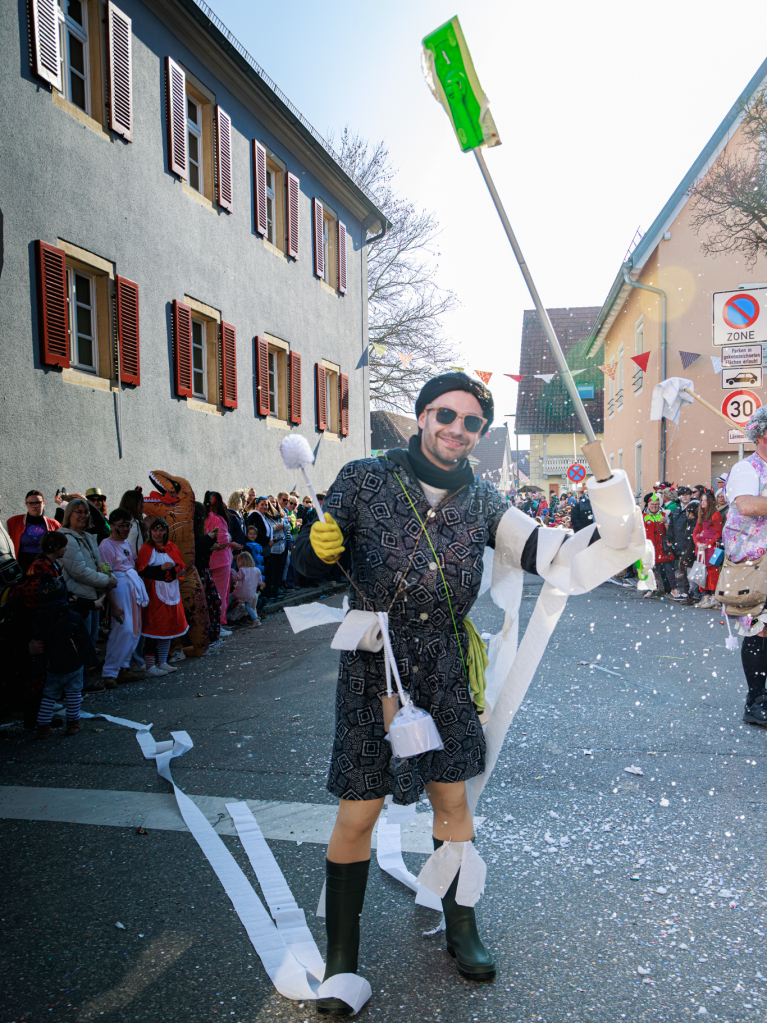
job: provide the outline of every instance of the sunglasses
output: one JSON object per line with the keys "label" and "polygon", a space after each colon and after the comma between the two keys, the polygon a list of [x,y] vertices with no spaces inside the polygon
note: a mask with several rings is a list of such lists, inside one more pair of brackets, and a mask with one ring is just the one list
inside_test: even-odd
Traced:
{"label": "sunglasses", "polygon": [[470,433],[480,433],[488,421],[484,417],[472,414],[461,414],[449,407],[427,406],[425,411],[435,410],[435,417],[438,423],[442,425],[452,425],[457,419],[461,419],[464,429]]}

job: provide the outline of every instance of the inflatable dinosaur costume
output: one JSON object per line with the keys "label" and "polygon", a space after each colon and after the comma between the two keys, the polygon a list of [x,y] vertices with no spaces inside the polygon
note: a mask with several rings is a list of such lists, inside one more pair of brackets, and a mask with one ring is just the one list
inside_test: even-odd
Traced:
{"label": "inflatable dinosaur costume", "polygon": [[207,651],[209,644],[209,620],[203,585],[194,564],[194,511],[195,495],[188,481],[161,471],[151,471],[148,476],[156,489],[144,498],[145,512],[148,516],[165,518],[169,528],[169,538],[180,550],[186,570],[186,577],[179,583],[184,611],[189,627],[188,634],[183,638],[186,644],[183,648],[185,655],[200,657]]}

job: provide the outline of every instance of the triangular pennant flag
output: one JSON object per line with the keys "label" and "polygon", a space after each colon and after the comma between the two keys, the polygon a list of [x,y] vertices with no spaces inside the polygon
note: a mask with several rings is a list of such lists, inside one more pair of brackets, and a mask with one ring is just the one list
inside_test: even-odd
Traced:
{"label": "triangular pennant flag", "polygon": [[488,384],[490,379],[492,375],[492,371],[483,371],[475,370],[476,375],[481,379],[483,383]]}
{"label": "triangular pennant flag", "polygon": [[641,369],[643,373],[647,372],[649,360],[651,352],[647,352],[642,354],[631,357],[631,358]]}
{"label": "triangular pennant flag", "polygon": [[679,353],[682,363],[684,369],[686,369],[695,361],[700,357],[700,353],[696,353],[684,351],[680,351]]}
{"label": "triangular pennant flag", "polygon": [[504,375],[510,378],[516,382],[520,384],[524,376],[521,374],[510,374],[506,373]]}
{"label": "triangular pennant flag", "polygon": [[464,368],[463,366],[459,366],[453,365],[455,366],[450,366],[450,369],[457,372],[464,372]]}
{"label": "triangular pennant flag", "polygon": [[383,355],[385,351],[385,347],[379,344],[371,342],[371,346],[379,357]]}
{"label": "triangular pennant flag", "polygon": [[554,372],[549,374],[534,374],[535,378],[543,380],[547,384],[553,379],[556,374]]}
{"label": "triangular pennant flag", "polygon": [[612,362],[609,364],[601,365],[597,367],[607,375],[614,381],[616,377],[617,369],[617,362]]}
{"label": "triangular pennant flag", "polygon": [[722,366],[721,358],[712,356],[710,356],[714,372],[717,373],[721,372]]}
{"label": "triangular pennant flag", "polygon": [[407,369],[414,356],[405,354],[401,352],[397,352],[402,364],[403,369]]}
{"label": "triangular pennant flag", "polygon": [[580,369],[572,371],[571,372],[571,377],[575,377],[587,371],[586,367],[585,369]]}

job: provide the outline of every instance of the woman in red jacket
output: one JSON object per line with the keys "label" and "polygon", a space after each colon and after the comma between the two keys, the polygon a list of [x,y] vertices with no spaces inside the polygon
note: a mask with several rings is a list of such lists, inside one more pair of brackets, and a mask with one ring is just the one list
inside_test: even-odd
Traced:
{"label": "woman in red jacket", "polygon": [[135,569],[143,580],[149,597],[148,605],[142,608],[142,635],[150,639],[145,645],[146,674],[150,677],[160,677],[177,670],[167,662],[171,639],[185,634],[188,628],[183,609],[178,581],[184,578],[185,573],[184,560],[178,547],[169,540],[169,529],[165,518],[155,518],[150,525],[148,532],[149,539],[140,549]]}
{"label": "woman in red jacket", "polygon": [[653,493],[650,497],[644,517],[646,537],[653,543],[655,554],[655,563],[658,570],[659,580],[663,587],[665,593],[670,593],[674,587],[673,568],[674,554],[666,549],[665,541],[666,531],[666,525],[664,517],[660,510],[660,501],[657,495]]}
{"label": "woman in red jacket", "polygon": [[697,606],[706,609],[719,609],[721,605],[713,600],[713,596],[721,568],[710,565],[710,560],[722,535],[723,525],[722,517],[716,509],[714,496],[712,490],[705,490],[701,496],[697,523],[693,532],[693,538],[698,552],[704,551],[707,568],[706,586],[703,590],[703,596]]}

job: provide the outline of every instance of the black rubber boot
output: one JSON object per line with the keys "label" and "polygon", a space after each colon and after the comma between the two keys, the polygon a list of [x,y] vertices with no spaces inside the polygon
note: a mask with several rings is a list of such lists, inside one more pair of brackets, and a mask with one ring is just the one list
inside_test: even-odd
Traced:
{"label": "black rubber boot", "polygon": [[765,682],[767,678],[767,638],[758,636],[744,638],[741,649],[741,656],[748,687],[748,693],[744,710],[743,721],[747,723],[767,727],[767,693],[765,693]]}
{"label": "black rubber boot", "polygon": [[[460,874],[459,870],[442,900],[443,911],[445,916],[447,951],[456,961],[457,967],[462,976],[475,981],[485,981],[494,979],[496,972],[495,964],[492,955],[485,947],[478,934],[474,907],[459,905],[455,899]],[[435,850],[443,845],[443,841],[433,838]]]}
{"label": "black rubber boot", "polygon": [[[360,935],[360,917],[363,906],[370,864],[369,860],[348,864],[338,864],[326,859],[326,928],[328,937],[325,979],[343,973],[357,973]],[[316,1001],[317,1012],[326,1015],[348,1015],[352,1010],[346,1003],[336,998],[321,998]]]}

